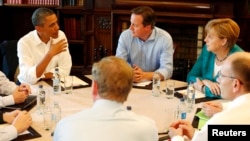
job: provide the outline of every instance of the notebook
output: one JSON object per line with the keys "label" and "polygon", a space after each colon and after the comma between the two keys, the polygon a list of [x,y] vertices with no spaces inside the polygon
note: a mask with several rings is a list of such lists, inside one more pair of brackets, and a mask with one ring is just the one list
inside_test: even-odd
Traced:
{"label": "notebook", "polygon": [[[18,109],[19,110],[26,110],[28,111],[36,105],[36,103],[37,99],[35,95],[29,95],[29,97],[22,103],[17,104],[4,107],[3,106],[0,110],[5,111],[10,111]],[[7,96],[4,94],[0,94],[0,96]]]}

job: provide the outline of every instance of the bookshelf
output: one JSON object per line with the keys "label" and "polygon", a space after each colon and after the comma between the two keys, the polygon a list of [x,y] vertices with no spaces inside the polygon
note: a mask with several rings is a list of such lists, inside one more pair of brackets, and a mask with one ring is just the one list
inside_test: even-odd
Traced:
{"label": "bookshelf", "polygon": [[[0,0],[0,18],[4,18],[7,22],[3,24],[6,29],[0,27],[0,31],[4,31],[1,33],[7,33],[4,35],[0,35],[0,40],[9,40],[13,39],[17,40],[30,31],[34,29],[30,19],[33,12],[36,8],[41,7],[47,7],[53,10],[57,14],[58,18],[59,25],[61,30],[64,31],[67,37],[69,45],[69,50],[72,57],[72,65],[71,74],[81,74],[85,72],[86,69],[89,72],[92,61],[89,53],[91,49],[89,47],[92,43],[93,33],[93,29],[92,22],[92,18],[93,0]],[[19,25],[15,26],[15,21],[21,21]],[[4,14],[4,12],[9,14],[10,18]],[[16,33],[15,31],[20,31]]]}
{"label": "bookshelf", "polygon": [[[188,0],[7,0],[0,0],[0,18],[2,22],[0,22],[0,42],[7,40],[16,40],[18,39],[30,31],[34,29],[30,20],[31,15],[36,8],[44,6],[50,8],[58,14],[60,28],[65,32],[68,38],[70,51],[72,56],[73,64],[72,73],[82,73],[89,74],[92,66],[93,62],[100,60],[102,57],[115,54],[118,40],[120,33],[130,26],[130,10],[135,7],[142,5],[146,5],[151,7],[156,11],[157,17],[157,26],[167,30],[173,37],[175,47],[177,47],[174,55],[174,59],[179,62],[180,66],[190,67],[192,63],[197,57],[203,44],[202,32],[199,32],[207,22],[209,20],[214,18],[227,17],[234,19],[239,24],[241,31],[239,39],[237,43],[246,51],[250,51],[249,45],[250,43],[250,1],[248,0],[196,0],[192,1]],[[182,60],[189,60],[187,64],[182,64]],[[21,2],[21,4],[13,3],[15,1]]]}

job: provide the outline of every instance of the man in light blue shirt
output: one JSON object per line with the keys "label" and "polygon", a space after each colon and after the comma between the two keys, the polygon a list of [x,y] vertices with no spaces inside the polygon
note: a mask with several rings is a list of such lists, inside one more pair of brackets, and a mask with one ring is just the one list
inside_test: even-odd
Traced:
{"label": "man in light blue shirt", "polygon": [[125,59],[134,69],[134,82],[140,82],[146,80],[152,80],[153,74],[155,71],[161,73],[161,80],[169,79],[172,75],[173,69],[173,55],[174,51],[173,46],[173,42],[172,38],[170,34],[164,30],[157,27],[155,27],[156,19],[155,12],[150,7],[143,6],[132,9],[131,12],[132,12],[130,21],[131,23],[130,27],[121,34],[118,42],[118,46],[116,52],[116,56]]}
{"label": "man in light blue shirt", "polygon": [[107,56],[109,57],[102,58],[102,60],[93,64],[92,69],[92,97],[94,102],[92,107],[64,118],[60,120],[56,127],[55,132],[53,139],[55,141],[158,141],[158,132],[157,127],[154,121],[146,116],[137,114],[132,111],[127,110],[123,103],[126,102],[131,90],[133,81],[133,70],[126,62],[126,61],[120,58],[112,56]]}

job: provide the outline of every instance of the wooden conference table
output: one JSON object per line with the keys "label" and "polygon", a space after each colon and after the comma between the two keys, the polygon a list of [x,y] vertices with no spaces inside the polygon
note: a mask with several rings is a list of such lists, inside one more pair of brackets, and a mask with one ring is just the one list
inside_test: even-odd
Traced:
{"label": "wooden conference table", "polygon": [[[173,117],[173,110],[176,110],[179,99],[175,97],[174,99],[166,99],[163,91],[160,97],[152,97],[151,90],[147,89],[137,88],[133,88],[130,93],[127,100],[124,104],[126,106],[131,106],[133,112],[144,115],[149,117],[155,121],[160,132],[164,130],[165,126],[168,126],[167,120],[173,120],[167,117]],[[93,104],[91,93],[91,87],[84,88],[74,89],[72,94],[62,94],[59,96],[50,96],[50,101],[56,100],[59,104],[61,108],[62,112],[61,113],[63,118],[78,112],[85,109],[90,108]],[[29,139],[35,141],[50,141],[53,139],[51,135],[51,131],[47,131],[43,129],[43,116],[36,112],[36,106],[30,110],[33,120],[32,127],[34,129],[42,136],[38,138]],[[176,88],[183,88],[187,86],[187,82],[175,81]],[[47,92],[48,93],[52,94],[52,87],[43,81],[38,83],[44,85]],[[188,113],[187,118],[188,120],[192,121],[194,116],[195,110],[190,113]],[[161,81],[161,90],[165,89],[166,81]],[[33,93],[37,92],[38,85],[33,85],[32,88]],[[86,76],[90,78],[92,76]]]}

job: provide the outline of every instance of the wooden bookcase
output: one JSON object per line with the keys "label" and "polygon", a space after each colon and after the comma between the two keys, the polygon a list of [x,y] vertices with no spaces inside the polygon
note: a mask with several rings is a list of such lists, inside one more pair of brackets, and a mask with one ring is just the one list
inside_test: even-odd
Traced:
{"label": "wooden bookcase", "polygon": [[90,47],[93,41],[93,22],[92,18],[93,0],[32,0],[23,0],[22,3],[7,3],[7,0],[3,0],[0,9],[0,17],[2,21],[0,28],[1,35],[0,36],[0,42],[7,40],[17,40],[19,39],[30,31],[35,29],[34,28],[31,22],[31,16],[35,9],[39,7],[47,7],[53,10],[57,14],[59,22],[60,29],[65,32],[68,40],[70,53],[71,53],[73,66],[72,65],[71,74],[79,74],[87,72],[88,74],[93,61],[90,56],[92,56],[89,52],[91,51]]}
{"label": "wooden bookcase", "polygon": [[[180,64],[175,69],[181,71],[176,71],[175,77],[181,76],[180,80],[185,80],[186,74],[188,70],[196,59],[203,44],[203,33],[198,31],[211,19],[216,18],[226,17],[234,19],[239,25],[241,29],[240,36],[237,43],[246,51],[250,51],[249,43],[250,44],[250,0],[185,0],[85,0],[80,4],[79,4],[81,0],[22,0],[23,4],[5,4],[6,0],[0,0],[0,42],[7,40],[17,40],[30,31],[34,29],[30,19],[33,12],[36,8],[44,6],[50,8],[58,14],[60,28],[65,32],[69,42],[69,47],[73,62],[72,73],[80,73],[89,74],[92,66],[93,62],[100,60],[103,56],[115,55],[118,39],[122,31],[130,26],[130,10],[135,7],[142,5],[147,5],[151,7],[156,11],[157,17],[157,26],[166,30],[172,35],[176,49],[174,54],[175,64]],[[27,1],[53,1],[58,3],[53,5],[43,4],[28,4]],[[190,60],[185,64],[186,60]]]}

